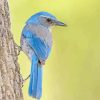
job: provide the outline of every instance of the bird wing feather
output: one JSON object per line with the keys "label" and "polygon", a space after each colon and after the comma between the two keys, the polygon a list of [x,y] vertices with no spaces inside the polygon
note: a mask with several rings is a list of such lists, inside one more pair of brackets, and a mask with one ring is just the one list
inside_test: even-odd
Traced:
{"label": "bird wing feather", "polygon": [[44,42],[46,41],[44,41],[39,37],[37,36],[35,32],[25,29],[24,29],[22,33],[22,34],[26,39],[29,45],[34,51],[38,57],[40,61],[41,60],[45,61],[47,59],[51,49],[47,43]]}

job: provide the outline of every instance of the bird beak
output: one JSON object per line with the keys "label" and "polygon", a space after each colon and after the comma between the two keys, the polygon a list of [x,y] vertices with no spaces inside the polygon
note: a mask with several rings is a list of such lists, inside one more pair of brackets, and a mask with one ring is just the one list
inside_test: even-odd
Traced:
{"label": "bird beak", "polygon": [[66,24],[57,20],[54,21],[55,25],[60,26],[68,26]]}

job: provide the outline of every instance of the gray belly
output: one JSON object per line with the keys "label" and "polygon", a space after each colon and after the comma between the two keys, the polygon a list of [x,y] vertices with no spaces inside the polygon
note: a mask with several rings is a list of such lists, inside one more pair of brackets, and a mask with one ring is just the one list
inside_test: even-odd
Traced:
{"label": "gray belly", "polygon": [[30,60],[32,60],[32,56],[34,53],[33,49],[29,46],[26,40],[22,35],[21,37],[21,41],[20,42],[22,51],[27,55]]}

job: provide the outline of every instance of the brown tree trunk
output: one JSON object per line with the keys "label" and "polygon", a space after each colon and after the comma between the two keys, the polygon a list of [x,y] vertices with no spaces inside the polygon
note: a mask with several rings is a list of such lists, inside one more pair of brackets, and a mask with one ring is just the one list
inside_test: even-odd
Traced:
{"label": "brown tree trunk", "polygon": [[13,39],[13,37],[10,30],[11,24],[10,26],[9,10],[8,4],[7,0],[0,0],[0,100],[23,100],[22,88],[21,88],[22,86],[20,72],[19,66],[17,60],[18,59],[17,56],[17,49]]}

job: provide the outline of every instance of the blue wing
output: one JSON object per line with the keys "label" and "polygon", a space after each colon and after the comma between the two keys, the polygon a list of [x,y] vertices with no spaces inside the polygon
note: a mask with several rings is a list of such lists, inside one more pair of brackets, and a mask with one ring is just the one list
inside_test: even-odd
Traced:
{"label": "blue wing", "polygon": [[51,49],[48,45],[48,44],[45,43],[41,38],[37,36],[37,34],[29,30],[25,27],[23,30],[22,34],[26,39],[30,46],[35,52],[39,59],[40,60],[46,60],[48,58],[49,52],[50,54]]}

